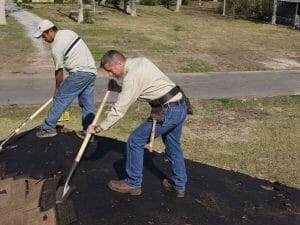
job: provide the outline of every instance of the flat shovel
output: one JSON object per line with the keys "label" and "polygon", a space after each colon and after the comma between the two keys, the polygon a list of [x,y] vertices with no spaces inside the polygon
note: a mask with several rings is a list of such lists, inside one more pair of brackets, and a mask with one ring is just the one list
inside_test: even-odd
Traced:
{"label": "flat shovel", "polygon": [[14,136],[19,132],[21,128],[25,126],[28,122],[32,120],[42,111],[52,102],[53,98],[51,98],[44,104],[35,112],[28,118],[17,128],[1,143],[0,147],[0,151],[1,153],[4,149],[3,147],[5,143],[6,143]]}
{"label": "flat shovel", "polygon": [[[64,186],[60,186],[57,190],[56,195],[56,203],[63,203],[68,197],[72,190],[72,189],[69,184],[70,180],[76,169],[88,144],[90,137],[91,139],[92,134],[87,133],[74,161],[71,169],[68,175],[66,182]],[[94,119],[92,123],[92,125],[94,125],[95,126],[98,120],[106,102],[110,93],[110,91],[107,91],[100,106]]]}

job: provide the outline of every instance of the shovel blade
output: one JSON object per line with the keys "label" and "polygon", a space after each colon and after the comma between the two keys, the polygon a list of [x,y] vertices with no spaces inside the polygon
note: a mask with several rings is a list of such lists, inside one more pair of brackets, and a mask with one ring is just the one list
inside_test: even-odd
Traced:
{"label": "shovel blade", "polygon": [[67,185],[58,187],[56,194],[56,204],[59,204],[65,202],[71,193],[73,189],[73,187],[72,189],[69,185],[65,184]]}

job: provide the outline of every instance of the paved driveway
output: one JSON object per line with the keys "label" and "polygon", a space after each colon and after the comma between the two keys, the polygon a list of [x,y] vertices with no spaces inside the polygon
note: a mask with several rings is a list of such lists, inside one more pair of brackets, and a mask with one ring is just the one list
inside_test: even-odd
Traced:
{"label": "paved driveway", "polygon": [[[285,71],[283,72],[254,72],[210,73],[186,74],[169,74],[172,80],[182,87],[190,98],[214,98],[229,97],[252,96],[265,96],[288,95],[300,95],[300,71]],[[19,104],[40,104],[44,102],[53,95],[54,85],[54,77],[48,76],[34,76],[30,75],[28,76],[0,77],[0,105]],[[106,90],[107,77],[103,76],[98,76],[96,83],[96,90],[95,94],[97,102],[101,101]],[[116,94],[112,94],[109,101],[116,101]]]}

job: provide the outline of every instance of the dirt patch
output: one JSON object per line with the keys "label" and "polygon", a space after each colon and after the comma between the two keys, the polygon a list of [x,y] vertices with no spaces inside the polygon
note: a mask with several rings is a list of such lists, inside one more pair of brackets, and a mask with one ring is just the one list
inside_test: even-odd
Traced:
{"label": "dirt patch", "polygon": [[300,67],[300,63],[295,60],[291,59],[281,58],[274,58],[272,59],[261,62],[266,66],[264,67],[277,70],[296,69],[299,69]]}
{"label": "dirt patch", "polygon": [[40,71],[39,67],[42,67],[49,68],[51,63],[51,58],[47,59],[43,58],[41,58],[35,53],[29,53],[21,49],[16,48],[12,48],[14,47],[8,45],[0,44],[1,57],[0,62],[0,76],[10,77],[14,76],[23,75],[29,75],[39,73],[35,71]]}
{"label": "dirt patch", "polygon": [[[0,70],[11,71],[13,72],[9,75],[14,75],[13,71],[20,70],[24,70],[24,67],[32,67],[32,70],[33,69],[38,66],[49,66],[49,63],[51,63],[51,58],[48,59],[39,57],[36,53],[32,53],[28,54],[23,51],[19,49],[13,48],[11,46],[5,45],[0,44],[1,57],[0,64]],[[3,75],[7,76],[7,74],[5,74],[1,73],[0,76]],[[26,75],[26,71],[22,72],[22,73]]]}
{"label": "dirt patch", "polygon": [[19,65],[21,61],[22,57],[22,56],[21,52],[16,49],[12,49],[12,48],[6,45],[0,45],[1,56],[0,65],[1,68],[6,67],[8,67],[8,65]]}
{"label": "dirt patch", "polygon": [[198,115],[194,116],[190,116],[187,121],[189,126],[184,128],[184,132],[191,137],[203,139],[208,139],[221,141],[225,143],[232,143],[252,141],[256,138],[255,131],[255,127],[266,114],[265,112],[259,109],[236,109],[238,110],[224,111],[220,112],[216,115],[207,117]]}

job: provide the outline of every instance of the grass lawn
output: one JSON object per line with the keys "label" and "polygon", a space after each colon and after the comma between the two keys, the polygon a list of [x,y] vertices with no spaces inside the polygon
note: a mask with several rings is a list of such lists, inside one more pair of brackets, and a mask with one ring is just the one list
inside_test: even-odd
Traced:
{"label": "grass lawn", "polygon": [[25,35],[23,28],[16,20],[11,17],[7,17],[7,25],[0,25],[0,49],[1,53],[0,64],[1,67],[7,67],[8,65],[12,67],[16,65],[22,65],[26,64],[28,58],[30,60],[30,54],[34,51],[31,43]]}
{"label": "grass lawn", "polygon": [[[193,104],[195,113],[187,118],[183,129],[182,144],[184,151],[185,157],[192,160],[222,168],[236,171],[256,177],[273,181],[277,181],[292,187],[300,188],[300,155],[299,151],[300,143],[300,96],[288,96],[284,97],[252,98],[231,98],[204,100],[193,100]],[[135,103],[123,119],[108,131],[102,132],[101,135],[106,136],[120,140],[126,141],[131,131],[140,124],[143,119],[147,117],[148,111],[148,106],[143,103]],[[2,129],[0,131],[0,138],[3,139],[22,122],[32,114],[39,106],[0,106],[0,125]],[[73,129],[80,129],[80,120],[81,116],[79,107],[73,105],[68,110],[71,114],[70,121],[61,123],[67,127]],[[26,129],[33,127],[41,122],[46,112],[44,112],[26,126]],[[154,150],[161,152],[165,149],[159,137],[154,144]],[[110,109],[108,104],[104,111]]]}
{"label": "grass lawn", "polygon": [[[162,6],[149,6],[137,5],[138,16],[134,17],[127,15],[116,9],[112,5],[96,7],[96,15],[91,14],[94,24],[78,24],[68,17],[71,11],[77,11],[77,4],[31,4],[32,9],[27,9],[43,18],[51,19],[60,28],[71,29],[79,33],[82,38],[86,41],[97,61],[108,49],[117,49],[123,52],[128,56],[146,56],[155,62],[165,72],[191,72],[224,71],[262,70],[271,69],[263,63],[268,62],[276,62],[276,59],[284,59],[300,61],[300,36],[298,32],[283,26],[276,26],[227,17],[223,17],[218,14],[210,13],[199,9],[198,2],[190,1],[194,5],[183,6],[181,11],[177,13]],[[289,69],[293,69],[292,65]]]}

